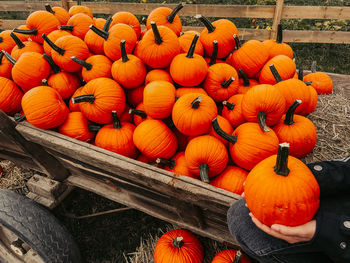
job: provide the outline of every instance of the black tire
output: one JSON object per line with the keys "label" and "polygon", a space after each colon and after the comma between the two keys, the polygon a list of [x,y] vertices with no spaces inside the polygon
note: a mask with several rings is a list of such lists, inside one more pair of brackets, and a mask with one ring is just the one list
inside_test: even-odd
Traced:
{"label": "black tire", "polygon": [[72,237],[63,225],[46,209],[32,200],[26,197],[9,190],[0,190],[0,224],[2,225],[11,231],[27,244],[37,253],[38,253],[45,262],[76,263],[81,262],[79,250]]}

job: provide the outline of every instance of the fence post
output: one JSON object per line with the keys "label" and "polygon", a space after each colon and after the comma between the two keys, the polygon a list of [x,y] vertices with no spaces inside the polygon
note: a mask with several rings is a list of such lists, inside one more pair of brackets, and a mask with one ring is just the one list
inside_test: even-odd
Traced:
{"label": "fence post", "polygon": [[277,34],[277,29],[278,25],[280,22],[282,15],[283,10],[284,0],[276,0],[276,4],[273,21],[271,33],[270,31],[270,39],[275,39]]}
{"label": "fence post", "polygon": [[72,5],[73,1],[71,0],[61,0],[62,4],[62,7],[68,11]]}

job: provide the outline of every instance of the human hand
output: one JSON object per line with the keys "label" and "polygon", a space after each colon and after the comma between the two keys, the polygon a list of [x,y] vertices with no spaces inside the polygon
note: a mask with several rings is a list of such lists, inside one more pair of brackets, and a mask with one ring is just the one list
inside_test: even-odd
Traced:
{"label": "human hand", "polygon": [[291,244],[299,242],[305,242],[309,241],[314,237],[316,230],[316,220],[312,220],[302,225],[297,226],[293,227],[276,224],[274,224],[270,227],[262,223],[251,213],[249,213],[255,225],[260,229],[266,233],[277,238],[284,240]]}

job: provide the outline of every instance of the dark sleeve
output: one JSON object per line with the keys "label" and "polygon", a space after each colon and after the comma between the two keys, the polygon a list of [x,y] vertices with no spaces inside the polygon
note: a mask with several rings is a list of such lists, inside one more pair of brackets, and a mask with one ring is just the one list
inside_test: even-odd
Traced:
{"label": "dark sleeve", "polygon": [[350,191],[350,157],[342,161],[327,161],[309,164],[308,165],[309,169],[311,170],[315,177],[320,187],[320,191],[321,197],[332,195],[336,195],[348,192]]}

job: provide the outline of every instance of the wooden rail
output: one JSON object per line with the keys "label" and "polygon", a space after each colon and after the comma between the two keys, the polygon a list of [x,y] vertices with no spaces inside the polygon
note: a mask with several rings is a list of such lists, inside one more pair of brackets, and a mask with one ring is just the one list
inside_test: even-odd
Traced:
{"label": "wooden rail", "polygon": [[[204,5],[186,5],[181,11],[181,16],[192,16],[199,14],[210,17],[225,17],[248,18],[262,18],[273,19],[272,30],[254,30],[254,32],[250,29],[240,29],[240,35],[244,40],[253,39],[263,40],[271,38],[275,38],[277,26],[282,19],[337,19],[350,20],[350,7],[340,6],[288,6],[284,5],[284,0],[277,0],[276,6],[268,5]],[[350,32],[332,31],[320,31],[286,30],[284,36],[284,40],[288,42],[338,43],[350,44]],[[83,4],[91,8],[93,14],[113,14],[119,11],[128,11],[138,15],[148,15],[155,7],[164,6],[172,8],[176,6],[175,4],[135,3],[101,2],[84,2]],[[43,10],[45,3],[50,2],[53,6],[57,5],[61,5],[68,8],[77,2],[74,1],[61,0],[63,1],[0,1],[0,11],[30,11]],[[24,20],[4,20],[0,18],[0,29],[7,29],[13,28],[24,23]],[[201,30],[202,28],[185,27],[184,30],[193,29]]]}

